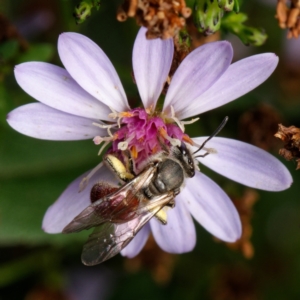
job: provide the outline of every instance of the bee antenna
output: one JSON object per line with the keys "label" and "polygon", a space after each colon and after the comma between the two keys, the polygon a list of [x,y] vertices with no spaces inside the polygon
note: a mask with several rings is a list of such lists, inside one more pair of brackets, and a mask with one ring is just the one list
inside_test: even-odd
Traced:
{"label": "bee antenna", "polygon": [[219,126],[217,128],[213,133],[213,134],[209,136],[195,152],[192,153],[195,154],[204,148],[205,144],[214,137],[223,129],[227,122],[229,118],[230,117],[226,116]]}

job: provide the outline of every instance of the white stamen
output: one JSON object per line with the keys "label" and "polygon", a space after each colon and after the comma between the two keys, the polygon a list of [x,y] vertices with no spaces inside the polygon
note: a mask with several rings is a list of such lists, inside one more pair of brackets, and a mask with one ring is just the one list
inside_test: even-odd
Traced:
{"label": "white stamen", "polygon": [[94,174],[103,166],[103,162],[99,163],[96,167],[92,169],[90,173],[85,177],[82,179],[79,185],[79,192],[81,192],[85,189],[88,184],[89,181]]}
{"label": "white stamen", "polygon": [[95,136],[97,137],[94,137],[93,141],[95,144],[96,145],[100,145],[103,141],[104,143],[101,147],[98,153],[98,155],[100,155],[104,149],[109,143],[113,141],[113,136],[107,137]]}
{"label": "white stamen", "polygon": [[170,106],[171,112],[171,118],[178,126],[182,131],[183,132],[185,132],[185,126],[183,125],[188,125],[193,123],[199,120],[201,118],[195,118],[191,120],[187,121],[180,121],[175,115],[175,111],[172,105]]}
{"label": "white stamen", "polygon": [[178,126],[182,131],[183,133],[185,130],[184,124],[175,116],[175,111],[172,105],[171,106],[171,118]]}
{"label": "white stamen", "polygon": [[181,121],[181,123],[187,125],[192,124],[198,121],[200,118],[198,117],[199,118],[195,118],[188,121]]}
{"label": "white stamen", "polygon": [[134,139],[135,135],[133,134],[129,136],[130,137],[125,140],[126,141],[120,142],[118,144],[118,149],[124,151],[128,149],[128,146],[130,142]]}
{"label": "white stamen", "polygon": [[94,137],[93,141],[95,145],[99,145],[103,140],[100,136],[95,136],[97,137]]}
{"label": "white stamen", "polygon": [[106,124],[92,123],[94,125],[99,127],[103,129],[107,129],[107,131],[109,135],[109,136],[113,137],[113,135],[111,131],[111,128],[118,126],[117,124]]}
{"label": "white stamen", "polygon": [[108,116],[113,119],[114,119],[118,118],[117,122],[119,129],[121,126],[121,120],[123,117],[122,118],[122,113],[119,113],[116,111],[111,107],[108,107],[112,110],[112,114],[111,112]]}
{"label": "white stamen", "polygon": [[118,145],[118,149],[123,151],[127,150],[128,146],[128,142],[126,141],[122,142],[119,142]]}
{"label": "white stamen", "polygon": [[97,145],[99,145],[103,142],[111,142],[113,140],[113,136],[109,137],[105,137],[97,136],[95,138],[94,136],[93,142]]}
{"label": "white stamen", "polygon": [[170,139],[172,140],[170,141],[173,146],[180,146],[181,145],[181,141],[179,139],[173,138],[174,139]]}
{"label": "white stamen", "polygon": [[111,141],[106,141],[101,147],[99,151],[98,150],[98,155],[100,155],[104,149],[110,142]]}
{"label": "white stamen", "polygon": [[175,138],[171,138],[170,136],[166,135],[162,136],[169,141],[172,146],[179,146],[181,145],[181,141],[180,140]]}
{"label": "white stamen", "polygon": [[116,119],[119,115],[120,114],[111,107],[109,107],[112,112],[112,114],[111,112],[108,116],[113,119]]}

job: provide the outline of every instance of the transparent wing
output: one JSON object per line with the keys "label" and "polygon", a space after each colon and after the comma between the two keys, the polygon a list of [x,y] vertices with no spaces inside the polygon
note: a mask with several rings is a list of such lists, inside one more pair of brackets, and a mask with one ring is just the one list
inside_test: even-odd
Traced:
{"label": "transparent wing", "polygon": [[77,216],[63,229],[63,233],[69,233],[76,232],[98,226],[106,222],[119,223],[124,223],[138,217],[146,209],[143,207],[147,206],[149,201],[140,195],[141,189],[149,184],[153,177],[156,171],[156,166],[151,166],[144,171],[128,183],[115,192],[106,197],[100,199],[89,206]]}
{"label": "transparent wing", "polygon": [[92,266],[100,263],[116,255],[125,247],[126,247],[144,225],[169,202],[174,199],[174,195],[171,191],[170,193],[155,197],[150,201],[148,201],[149,204],[145,210],[136,218],[128,222],[119,224],[107,222],[95,228],[93,232],[89,237],[83,248],[82,256],[81,257],[84,264],[88,266]]}

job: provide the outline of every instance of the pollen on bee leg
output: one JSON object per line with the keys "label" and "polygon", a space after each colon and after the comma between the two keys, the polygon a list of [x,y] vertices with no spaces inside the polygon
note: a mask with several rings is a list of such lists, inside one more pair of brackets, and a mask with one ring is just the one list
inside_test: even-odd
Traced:
{"label": "pollen on bee leg", "polygon": [[165,210],[163,209],[162,209],[156,213],[155,216],[157,219],[159,221],[164,225],[168,224],[167,223],[167,214]]}

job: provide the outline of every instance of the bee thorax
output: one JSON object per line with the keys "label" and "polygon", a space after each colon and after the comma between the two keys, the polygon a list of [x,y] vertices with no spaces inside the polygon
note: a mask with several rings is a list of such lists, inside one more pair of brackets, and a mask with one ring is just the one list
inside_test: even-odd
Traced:
{"label": "bee thorax", "polygon": [[175,161],[171,159],[167,159],[164,161],[159,163],[158,170],[156,175],[149,185],[149,186],[144,189],[144,193],[147,198],[150,199],[157,195],[163,194],[174,190],[177,194],[184,180],[184,173],[182,168],[180,164]]}

